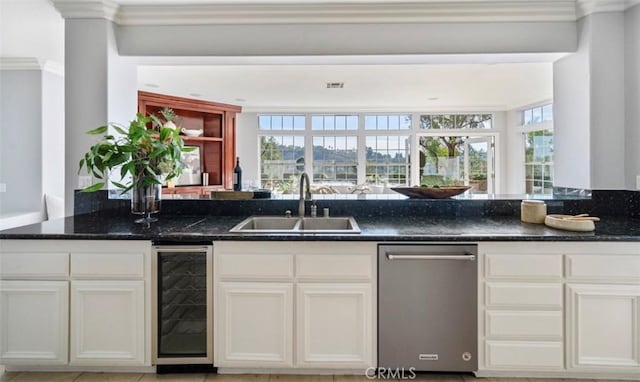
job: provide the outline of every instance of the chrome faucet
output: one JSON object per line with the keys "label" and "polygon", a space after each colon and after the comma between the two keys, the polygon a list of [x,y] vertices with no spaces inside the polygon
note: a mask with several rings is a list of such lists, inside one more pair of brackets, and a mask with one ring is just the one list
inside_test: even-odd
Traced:
{"label": "chrome faucet", "polygon": [[[308,174],[305,172],[303,172],[300,178],[299,199],[299,208],[298,212],[300,217],[305,217],[305,201],[312,201],[312,197],[310,189],[310,180]],[[306,180],[306,191],[304,186]]]}

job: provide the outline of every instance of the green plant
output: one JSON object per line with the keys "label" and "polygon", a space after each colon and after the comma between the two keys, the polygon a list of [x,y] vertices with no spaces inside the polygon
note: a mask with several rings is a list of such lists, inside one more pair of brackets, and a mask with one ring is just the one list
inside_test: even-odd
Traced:
{"label": "green plant", "polygon": [[[111,123],[86,132],[92,135],[103,135],[102,139],[94,145],[89,150],[80,161],[78,173],[85,167],[88,173],[103,181],[94,184],[82,190],[84,192],[92,192],[104,188],[104,178],[114,169],[120,166],[120,181],[125,178],[127,174],[131,175],[131,180],[125,184],[113,181],[110,181],[124,193],[135,186],[144,187],[154,184],[161,184],[161,176],[166,180],[171,179],[180,175],[184,166],[181,159],[181,153],[194,150],[191,148],[185,148],[184,143],[179,134],[180,130],[173,122],[176,117],[173,110],[166,108],[160,112],[165,121],[154,115],[145,116],[138,112],[135,120],[131,121],[128,128],[118,124]],[[115,135],[109,132],[110,126],[119,134]]]}

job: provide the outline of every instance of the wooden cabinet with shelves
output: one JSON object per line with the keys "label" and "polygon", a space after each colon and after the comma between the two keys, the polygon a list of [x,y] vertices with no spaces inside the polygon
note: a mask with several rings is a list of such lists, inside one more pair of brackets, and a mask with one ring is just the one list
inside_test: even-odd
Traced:
{"label": "wooden cabinet with shelves", "polygon": [[173,188],[164,188],[162,193],[175,194],[187,193],[201,195],[216,189],[231,189],[233,185],[233,168],[235,164],[236,150],[235,146],[236,132],[236,113],[242,112],[240,106],[185,98],[138,91],[138,112],[145,114],[158,114],[160,110],[166,107],[172,108],[178,117],[176,123],[182,128],[192,131],[202,130],[202,136],[192,136],[182,135],[186,146],[198,146],[200,157],[200,172],[209,174],[209,186],[202,186],[202,177],[195,173],[193,178]]}

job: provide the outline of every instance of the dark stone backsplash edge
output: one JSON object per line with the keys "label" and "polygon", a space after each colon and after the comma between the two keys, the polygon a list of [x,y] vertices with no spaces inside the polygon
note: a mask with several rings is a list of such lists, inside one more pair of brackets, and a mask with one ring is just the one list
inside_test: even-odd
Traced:
{"label": "dark stone backsplash edge", "polygon": [[[319,213],[325,207],[330,208],[330,214],[335,216],[376,217],[429,216],[464,217],[483,216],[520,216],[520,200],[458,200],[454,199],[434,200],[401,199],[397,200],[317,200]],[[298,200],[253,199],[249,200],[170,200],[162,200],[161,215],[197,215],[220,216],[275,215],[284,215],[285,210],[290,210],[295,214],[298,208]],[[548,213],[565,214],[587,213],[594,216],[619,216],[640,218],[640,191],[610,190],[592,190],[590,199],[564,200],[546,200]],[[109,199],[106,190],[93,193],[82,193],[77,190],[75,194],[74,215],[99,212],[103,215],[118,216],[130,213],[130,201],[122,199]]]}

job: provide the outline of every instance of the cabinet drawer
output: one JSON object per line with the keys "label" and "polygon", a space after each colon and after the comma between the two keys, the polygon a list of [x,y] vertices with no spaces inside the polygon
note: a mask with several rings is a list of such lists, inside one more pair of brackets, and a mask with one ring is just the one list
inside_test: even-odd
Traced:
{"label": "cabinet drawer", "polygon": [[320,280],[324,279],[337,280],[370,280],[373,276],[373,256],[369,255],[359,255],[337,254],[335,255],[298,255],[296,261],[296,277],[300,280]]}
{"label": "cabinet drawer", "polygon": [[487,338],[494,339],[552,339],[561,340],[563,336],[563,316],[561,311],[545,311],[535,312],[529,311],[525,312],[515,311],[487,311],[485,314],[485,333]]}
{"label": "cabinet drawer", "polygon": [[231,254],[227,255],[223,254],[218,254],[217,271],[221,279],[256,279],[279,280],[291,280],[293,277],[293,255],[261,254]]}
{"label": "cabinet drawer", "polygon": [[563,299],[562,284],[558,283],[497,283],[487,282],[485,285],[485,296],[487,308],[514,307],[540,308],[549,309],[562,309],[563,303]]}
{"label": "cabinet drawer", "polygon": [[144,277],[144,259],[142,253],[71,253],[71,277],[77,279],[84,279],[88,278],[95,279],[136,279]]}
{"label": "cabinet drawer", "polygon": [[486,341],[485,348],[486,367],[489,369],[495,369],[558,370],[563,369],[563,349],[562,342],[537,342],[533,341],[529,342],[511,341]]}
{"label": "cabinet drawer", "polygon": [[566,261],[567,277],[571,279],[610,279],[613,281],[629,281],[640,280],[640,253],[633,255],[566,255]]}
{"label": "cabinet drawer", "polygon": [[66,253],[0,253],[0,277],[4,279],[39,279],[43,280],[52,279],[67,279],[69,272],[69,255]]}
{"label": "cabinet drawer", "polygon": [[485,277],[489,279],[492,278],[512,278],[561,279],[563,275],[562,259],[562,255],[544,255],[530,254],[526,255],[510,254],[493,254],[485,256]]}

